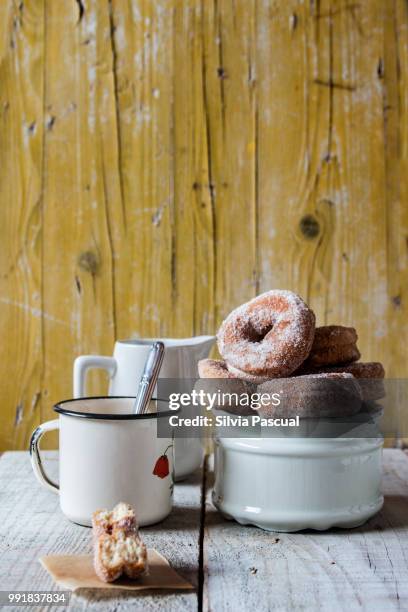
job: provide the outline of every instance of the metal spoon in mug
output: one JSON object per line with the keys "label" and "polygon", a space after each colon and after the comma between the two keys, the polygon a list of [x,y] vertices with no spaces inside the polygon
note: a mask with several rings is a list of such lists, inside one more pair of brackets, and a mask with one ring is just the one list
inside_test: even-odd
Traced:
{"label": "metal spoon in mug", "polygon": [[146,411],[153,394],[157,381],[164,355],[164,344],[158,340],[152,346],[147,358],[142,376],[139,384],[138,393],[132,410],[133,414],[144,414]]}

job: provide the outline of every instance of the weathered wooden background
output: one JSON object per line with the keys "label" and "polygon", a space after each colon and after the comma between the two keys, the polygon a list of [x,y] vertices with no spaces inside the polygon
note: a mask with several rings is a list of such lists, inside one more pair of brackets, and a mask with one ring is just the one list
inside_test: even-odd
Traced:
{"label": "weathered wooden background", "polygon": [[408,230],[408,10],[406,0],[234,0],[1,0],[0,9],[0,210],[1,448],[23,448],[34,425],[50,416],[53,401],[70,396],[72,360],[80,353],[111,353],[115,338],[144,335],[186,335],[213,332],[228,310],[263,290],[280,287],[299,291],[315,309],[319,322],[353,324],[358,328],[363,359],[383,359],[390,376],[404,376],[407,370]]}

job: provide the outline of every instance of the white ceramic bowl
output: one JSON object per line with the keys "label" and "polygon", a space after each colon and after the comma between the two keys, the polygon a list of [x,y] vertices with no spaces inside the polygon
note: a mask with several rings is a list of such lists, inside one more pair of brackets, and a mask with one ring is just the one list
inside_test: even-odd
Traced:
{"label": "white ceramic bowl", "polygon": [[222,514],[243,524],[251,524],[270,531],[292,532],[308,528],[319,530],[325,530],[333,526],[346,528],[355,527],[363,523],[381,509],[384,501],[380,491],[382,446],[383,438],[215,438],[215,483],[213,493],[213,503]]}

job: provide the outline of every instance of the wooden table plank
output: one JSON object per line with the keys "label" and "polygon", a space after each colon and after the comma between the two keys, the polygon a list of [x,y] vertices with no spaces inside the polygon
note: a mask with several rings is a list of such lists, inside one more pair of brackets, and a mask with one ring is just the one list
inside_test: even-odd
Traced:
{"label": "wooden table plank", "polygon": [[386,611],[408,609],[408,457],[400,450],[384,450],[384,484],[385,504],[383,510],[361,528],[350,530],[332,529],[326,532],[307,531],[293,534],[268,533],[254,527],[241,527],[236,523],[225,520],[213,507],[210,500],[211,487],[208,486],[204,535],[204,566],[203,609],[220,611],[243,609],[262,611],[271,610],[346,610],[350,612],[354,610]]}
{"label": "wooden table plank", "polygon": [[[384,491],[386,498],[384,509],[363,527],[346,531],[335,529],[322,533],[272,534],[224,520],[211,505],[208,491],[203,545],[203,610],[223,611],[240,609],[275,610],[301,609],[306,610],[326,609],[350,611],[364,609],[387,611],[408,608],[408,459],[402,451],[387,449],[384,453]],[[0,459],[0,589],[36,589],[55,590],[55,586],[37,561],[39,555],[48,553],[81,552],[90,551],[90,530],[68,522],[60,512],[57,497],[43,490],[33,479],[27,453],[7,453]],[[175,507],[171,516],[160,525],[143,529],[143,536],[147,543],[161,551],[178,571],[197,586],[199,578],[199,549],[201,476],[175,486]],[[84,590],[72,596],[70,609],[119,610],[197,610],[197,593],[154,593],[131,595],[124,593],[112,596],[112,592]],[[56,453],[47,453],[48,464],[54,472],[57,468]]]}
{"label": "wooden table plank", "polygon": [[[46,491],[34,480],[27,452],[7,452],[0,458],[0,590],[57,590],[56,586],[37,560],[39,556],[51,553],[70,554],[91,552],[91,531],[87,528],[72,524],[64,517],[59,508],[58,496]],[[197,587],[198,581],[201,473],[197,473],[194,477],[175,486],[173,513],[161,524],[141,529],[143,538],[147,545],[155,548],[165,556],[176,570]],[[83,589],[72,595],[70,609],[100,610],[102,604],[104,612],[110,610],[127,611],[148,610],[185,611],[197,610],[197,592],[163,592],[135,594],[124,592],[118,594],[105,590],[95,591]],[[47,469],[50,474],[57,472],[57,454],[53,451],[45,453]],[[31,608],[38,611],[39,607]]]}

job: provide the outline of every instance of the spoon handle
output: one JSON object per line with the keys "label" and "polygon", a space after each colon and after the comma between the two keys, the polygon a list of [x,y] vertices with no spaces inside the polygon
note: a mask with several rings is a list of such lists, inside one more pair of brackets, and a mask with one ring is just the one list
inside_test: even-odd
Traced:
{"label": "spoon handle", "polygon": [[164,355],[164,343],[157,341],[152,346],[147,358],[142,376],[139,385],[138,393],[133,408],[133,414],[144,414],[147,410],[148,405],[152,397],[157,381]]}

